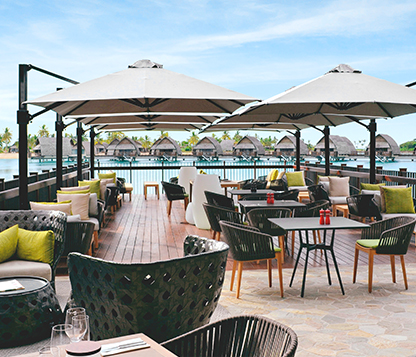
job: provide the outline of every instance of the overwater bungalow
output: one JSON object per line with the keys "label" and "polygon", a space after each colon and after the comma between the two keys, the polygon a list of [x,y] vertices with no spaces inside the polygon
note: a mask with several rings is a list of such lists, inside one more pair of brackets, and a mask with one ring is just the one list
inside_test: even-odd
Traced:
{"label": "overwater bungalow", "polygon": [[[273,155],[277,157],[283,156],[286,157],[292,157],[296,156],[296,137],[292,135],[286,135],[278,141],[278,142],[275,146],[275,147]],[[307,155],[308,153],[308,148],[307,146],[301,138],[300,143],[300,155]]]}
{"label": "overwater bungalow", "polygon": [[107,148],[109,145],[108,143],[102,142],[104,143],[99,142],[97,143],[96,143],[94,147],[95,147],[95,155],[106,155],[107,153]]}
{"label": "overwater bungalow", "polygon": [[164,137],[159,139],[152,145],[152,146],[150,150],[150,155],[161,157],[165,156],[170,157],[174,157],[183,155],[180,147],[178,143],[173,139],[169,137]]}
{"label": "overwater bungalow", "polygon": [[13,144],[13,145],[9,147],[8,151],[10,152],[8,153],[18,153],[19,151],[18,146],[15,144]]}
{"label": "overwater bungalow", "polygon": [[[400,155],[400,148],[396,141],[390,136],[386,134],[378,134],[376,137],[376,155],[379,156],[384,156],[391,157],[395,156]],[[369,155],[369,145],[366,150],[366,155]]]}
{"label": "overwater bungalow", "polygon": [[[38,158],[44,160],[49,160],[56,159],[56,137],[39,137],[36,142],[36,145],[33,150],[31,157],[34,158]],[[63,158],[75,158],[77,154],[77,150],[76,143],[70,138],[64,136],[62,144],[62,154]]]}
{"label": "overwater bungalow", "polygon": [[[346,137],[335,135],[329,135],[329,147],[330,155],[334,158],[350,156],[353,156],[357,154],[356,149],[351,141]],[[315,147],[313,154],[316,156],[325,155],[325,139],[323,136],[318,142]]]}
{"label": "overwater bungalow", "polygon": [[245,136],[234,146],[233,153],[234,156],[245,157],[256,157],[265,155],[265,150],[263,146],[260,141],[256,138],[252,136]]}
{"label": "overwater bungalow", "polygon": [[124,138],[120,140],[118,144],[115,147],[114,152],[114,156],[119,157],[135,157],[140,156],[141,152],[142,150],[143,152],[143,147],[140,142],[132,140],[131,138],[125,137]]}
{"label": "overwater bungalow", "polygon": [[233,153],[234,144],[235,144],[234,140],[228,139],[224,140],[222,140],[220,144],[223,152],[223,155],[232,155]]}
{"label": "overwater bungalow", "polygon": [[115,151],[116,147],[120,141],[119,139],[115,138],[110,142],[110,143],[107,148],[107,155],[109,156],[113,156],[115,155]]}
{"label": "overwater bungalow", "polygon": [[219,142],[214,138],[209,136],[206,137],[202,138],[193,148],[192,152],[194,156],[201,157],[209,157],[207,158],[217,157],[224,154],[221,146]]}

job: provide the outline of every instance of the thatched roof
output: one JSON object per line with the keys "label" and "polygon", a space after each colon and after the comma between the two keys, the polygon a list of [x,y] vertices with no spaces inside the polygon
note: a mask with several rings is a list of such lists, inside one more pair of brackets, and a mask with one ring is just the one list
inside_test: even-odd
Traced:
{"label": "thatched roof", "polygon": [[151,152],[154,152],[154,150],[165,151],[176,151],[177,155],[182,155],[181,149],[178,143],[173,139],[169,137],[164,137],[159,139],[153,144],[151,148]]}
{"label": "thatched roof", "polygon": [[[36,154],[42,157],[56,157],[56,137],[39,137],[36,142],[36,145],[33,150]],[[63,137],[62,146],[62,155],[67,156],[76,155],[76,146],[73,140],[67,137]]]}
{"label": "thatched roof", "polygon": [[114,138],[107,147],[107,155],[111,156],[114,155],[114,151],[116,147],[120,141],[119,139],[115,138]]}
{"label": "thatched roof", "polygon": [[[396,141],[390,136],[386,134],[378,134],[376,137],[376,150],[379,149],[387,149],[387,151],[392,152],[393,155],[399,155],[400,153],[400,148]],[[369,147],[366,149],[369,150]]]}
{"label": "thatched roof", "polygon": [[222,140],[220,144],[223,151],[224,152],[232,152],[234,147],[234,140],[227,139],[229,140]]}
{"label": "thatched roof", "polygon": [[199,140],[199,141],[193,148],[193,152],[197,151],[198,150],[209,150],[216,151],[217,155],[222,155],[223,151],[221,146],[218,141],[214,138],[209,136],[207,136]]}
{"label": "thatched roof", "polygon": [[[356,150],[352,142],[346,137],[335,135],[329,135],[329,139],[330,149],[332,149],[340,155],[356,155]],[[322,151],[325,150],[325,137],[322,137],[318,142],[315,147],[315,151],[320,150]]]}
{"label": "thatched roof", "polygon": [[263,146],[260,141],[256,138],[252,136],[245,136],[235,145],[234,150],[255,150],[257,151],[257,155],[263,155],[265,154],[265,150]]}
{"label": "thatched roof", "polygon": [[[286,135],[278,141],[278,142],[275,146],[275,151],[286,150],[291,150],[296,151],[296,137],[292,135]],[[304,141],[300,138],[300,154],[303,155],[307,155],[309,151],[307,146]]]}
{"label": "thatched roof", "polygon": [[142,147],[141,143],[135,141],[130,138],[126,137],[124,137],[124,138],[120,140],[118,144],[116,145],[115,150],[129,151],[135,150],[139,155],[142,148]]}
{"label": "thatched roof", "polygon": [[82,145],[84,149],[84,154],[89,157],[90,155],[90,141],[82,141]]}

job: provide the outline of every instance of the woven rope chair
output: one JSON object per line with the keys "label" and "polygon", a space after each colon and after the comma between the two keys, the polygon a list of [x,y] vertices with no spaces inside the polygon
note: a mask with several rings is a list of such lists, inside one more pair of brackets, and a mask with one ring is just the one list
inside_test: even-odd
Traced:
{"label": "woven rope chair", "polygon": [[67,226],[66,235],[64,253],[61,255],[66,256],[71,252],[77,252],[90,255],[92,254],[92,243],[95,224],[91,222],[67,222]]}
{"label": "woven rope chair", "polygon": [[282,250],[282,261],[284,264],[286,231],[272,223],[267,219],[272,218],[289,218],[292,213],[291,209],[283,208],[269,207],[271,208],[259,208],[251,209],[247,214],[247,218],[251,226],[258,228],[261,232],[269,235],[274,237],[278,237],[279,242],[279,246]]}
{"label": "woven rope chair", "polygon": [[356,216],[361,218],[364,222],[367,216],[372,219],[375,217],[377,221],[382,219],[379,209],[377,205],[374,201],[374,194],[361,194],[359,195],[354,195],[347,198],[347,202],[350,215]]}
{"label": "woven rope chair", "polygon": [[362,229],[361,239],[356,242],[355,249],[354,267],[353,274],[353,283],[356,283],[356,278],[358,262],[359,252],[362,251],[369,254],[368,285],[368,292],[371,293],[372,289],[373,267],[374,255],[390,255],[393,284],[396,282],[395,271],[395,255],[400,257],[405,287],[406,291],[408,287],[405,267],[404,256],[407,252],[414,229],[416,221],[413,217],[400,216],[372,223],[368,229]]}
{"label": "woven rope chair", "polygon": [[277,193],[274,194],[274,199],[277,200],[293,200],[298,201],[298,197],[299,191],[298,189],[291,189],[293,190],[288,190],[283,192]]}
{"label": "woven rope chair", "polygon": [[206,199],[207,199],[207,203],[211,205],[229,209],[234,210],[235,208],[234,202],[232,198],[226,196],[215,192],[208,191],[204,191]]}
{"label": "woven rope chair", "polygon": [[210,224],[213,235],[212,236],[213,239],[220,240],[221,233],[222,231],[221,227],[219,223],[221,220],[231,222],[242,224],[243,222],[243,215],[235,210],[228,209],[216,206],[205,203],[203,203],[203,206]]}
{"label": "woven rope chair", "polygon": [[253,356],[270,357],[275,356],[290,357],[294,356],[298,345],[298,341],[296,333],[290,328],[273,320],[260,316],[237,316],[217,321],[161,344],[177,356],[209,357],[224,356],[230,357],[245,356]]}
{"label": "woven rope chair", "polygon": [[167,209],[168,216],[171,214],[172,202],[176,200],[184,200],[184,202],[185,212],[189,201],[189,196],[186,192],[184,187],[173,183],[162,181],[161,183],[166,194],[168,200],[168,204]]}
{"label": "woven rope chair", "polygon": [[328,193],[322,184],[316,184],[318,185],[314,185],[308,186],[308,189],[311,202],[323,200],[330,201]]}
{"label": "woven rope chair", "polygon": [[189,235],[184,242],[184,257],[155,262],[126,264],[108,261],[76,253],[70,253],[68,257],[68,266],[74,304],[85,308],[90,318],[91,339],[98,340],[142,332],[158,342],[167,340],[207,324],[217,306],[223,285],[226,264],[229,247],[225,243]]}
{"label": "woven rope chair", "polygon": [[284,294],[283,288],[282,265],[282,250],[274,246],[272,236],[262,233],[255,227],[243,225],[235,223],[221,221],[220,224],[224,234],[224,238],[229,246],[232,257],[234,261],[230,286],[232,292],[236,270],[238,266],[237,286],[236,297],[238,299],[240,295],[240,290],[242,277],[243,263],[254,261],[267,260],[268,278],[270,288],[272,285],[272,259],[277,259],[279,277],[281,298]]}

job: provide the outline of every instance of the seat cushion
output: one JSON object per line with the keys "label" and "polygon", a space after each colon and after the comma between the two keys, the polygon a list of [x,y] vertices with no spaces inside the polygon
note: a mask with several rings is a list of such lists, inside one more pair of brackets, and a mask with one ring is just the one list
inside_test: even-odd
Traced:
{"label": "seat cushion", "polygon": [[415,214],[407,213],[397,213],[393,214],[381,213],[382,220],[392,218],[405,216],[407,217],[411,217],[416,219],[416,212]]}
{"label": "seat cushion", "polygon": [[374,249],[378,247],[380,239],[364,239],[362,240],[357,240],[357,244],[358,244],[363,247],[367,248],[371,248]]}
{"label": "seat cushion", "polygon": [[100,227],[100,225],[98,219],[93,217],[89,217],[89,219],[87,220],[80,220],[83,222],[89,222],[94,223],[94,231],[99,231]]}
{"label": "seat cushion", "polygon": [[335,196],[329,196],[329,197],[331,204],[336,204],[334,205],[341,204],[347,204],[347,197]]}
{"label": "seat cushion", "polygon": [[42,277],[50,281],[52,278],[52,271],[50,265],[45,263],[21,260],[10,260],[0,264],[0,277],[17,276],[37,276]]}
{"label": "seat cushion", "polygon": [[290,186],[289,185],[288,190],[292,190],[295,189],[300,191],[301,192],[306,192],[308,191],[308,187],[306,186]]}

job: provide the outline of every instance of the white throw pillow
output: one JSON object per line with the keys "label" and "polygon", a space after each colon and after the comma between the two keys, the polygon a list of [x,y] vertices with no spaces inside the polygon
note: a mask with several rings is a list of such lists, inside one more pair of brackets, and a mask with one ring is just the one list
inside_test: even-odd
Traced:
{"label": "white throw pillow", "polygon": [[114,184],[114,182],[112,178],[108,179],[101,179],[100,182],[100,196],[102,200],[105,200],[105,196],[106,188],[107,184]]}
{"label": "white throw pillow", "polygon": [[30,202],[30,204],[31,210],[38,211],[38,210],[55,211],[60,211],[66,213],[67,215],[71,215],[71,203],[63,203],[59,204],[53,203],[48,204],[46,203]]}
{"label": "white throw pillow", "polygon": [[58,202],[69,200],[73,201],[72,202],[72,214],[76,215],[78,214],[80,215],[82,220],[89,219],[89,207],[90,193],[80,194],[67,194],[59,193],[58,192],[57,197]]}
{"label": "white throw pillow", "polygon": [[90,186],[86,185],[88,186],[84,186],[68,187],[61,187],[60,190],[63,191],[88,191],[90,188]]}
{"label": "white throw pillow", "polygon": [[349,177],[328,177],[329,179],[329,196],[335,196],[333,197],[342,196],[346,197],[350,195],[349,190]]}
{"label": "white throw pillow", "polygon": [[90,193],[89,208],[89,215],[92,216],[97,216],[98,214],[98,209],[97,194],[95,193]]}

